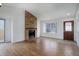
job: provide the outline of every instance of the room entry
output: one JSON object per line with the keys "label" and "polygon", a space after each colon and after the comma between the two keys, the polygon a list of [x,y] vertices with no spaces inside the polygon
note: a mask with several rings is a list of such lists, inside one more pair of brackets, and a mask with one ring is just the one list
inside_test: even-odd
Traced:
{"label": "room entry", "polygon": [[74,21],[64,21],[64,40],[67,40],[74,41]]}
{"label": "room entry", "polygon": [[0,42],[4,42],[4,20],[0,19]]}

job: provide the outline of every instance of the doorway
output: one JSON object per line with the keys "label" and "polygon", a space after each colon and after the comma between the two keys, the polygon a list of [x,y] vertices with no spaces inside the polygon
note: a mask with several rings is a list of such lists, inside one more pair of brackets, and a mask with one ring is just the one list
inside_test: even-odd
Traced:
{"label": "doorway", "polygon": [[74,21],[64,21],[64,40],[74,41]]}
{"label": "doorway", "polygon": [[0,43],[5,41],[4,38],[4,20],[0,19]]}

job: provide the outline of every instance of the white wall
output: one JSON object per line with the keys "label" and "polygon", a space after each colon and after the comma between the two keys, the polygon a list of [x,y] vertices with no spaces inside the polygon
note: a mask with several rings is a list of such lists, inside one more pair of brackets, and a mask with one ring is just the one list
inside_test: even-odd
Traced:
{"label": "white wall", "polygon": [[[40,36],[48,37],[60,39],[63,39],[63,22],[66,21],[75,20],[75,18],[73,17],[65,17],[54,19],[52,18],[54,17],[46,18],[42,18],[44,17],[40,18]],[[45,20],[51,20],[51,22],[56,22],[57,24],[57,33],[44,33],[43,30],[43,22],[47,21]]]}
{"label": "white wall", "polygon": [[3,6],[1,7],[0,8],[0,18],[5,19],[5,40],[11,41],[10,40],[12,41],[10,42],[16,42],[25,40],[24,39],[24,25],[25,21],[24,23],[25,18],[24,20],[25,17],[24,14],[25,16],[24,12],[26,12],[22,9],[14,7],[10,6],[12,7],[8,6]]}
{"label": "white wall", "polygon": [[76,19],[75,24],[76,22],[75,27],[75,37],[78,47],[79,45],[79,6],[76,14]]}
{"label": "white wall", "polygon": [[37,37],[40,37],[40,20],[41,19],[37,18]]}
{"label": "white wall", "polygon": [[16,8],[16,9],[13,15],[13,42],[16,42],[25,40],[24,35],[25,37],[25,32],[24,34],[25,28],[25,13],[24,15],[25,11],[23,10],[21,10]]}

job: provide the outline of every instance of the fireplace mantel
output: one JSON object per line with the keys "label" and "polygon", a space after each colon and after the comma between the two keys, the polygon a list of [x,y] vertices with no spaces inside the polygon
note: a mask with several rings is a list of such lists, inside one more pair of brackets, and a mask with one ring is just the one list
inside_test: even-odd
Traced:
{"label": "fireplace mantel", "polygon": [[38,29],[36,28],[24,28],[27,29]]}

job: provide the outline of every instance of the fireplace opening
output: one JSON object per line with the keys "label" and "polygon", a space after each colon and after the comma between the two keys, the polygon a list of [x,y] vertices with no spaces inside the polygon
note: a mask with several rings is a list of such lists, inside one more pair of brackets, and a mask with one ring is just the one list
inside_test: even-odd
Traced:
{"label": "fireplace opening", "polygon": [[30,28],[29,33],[29,39],[35,38],[35,30],[31,30]]}

